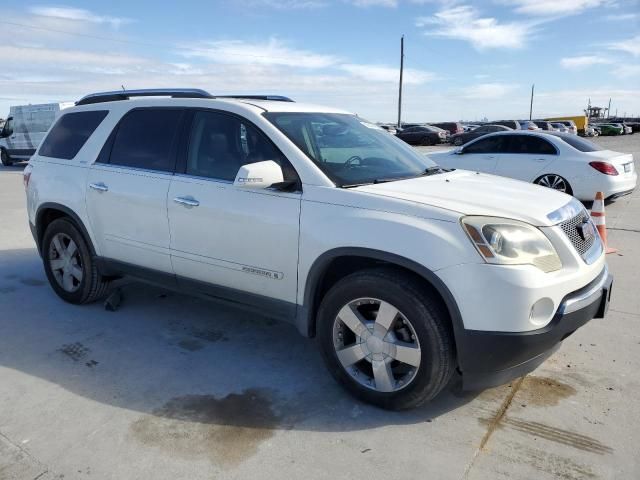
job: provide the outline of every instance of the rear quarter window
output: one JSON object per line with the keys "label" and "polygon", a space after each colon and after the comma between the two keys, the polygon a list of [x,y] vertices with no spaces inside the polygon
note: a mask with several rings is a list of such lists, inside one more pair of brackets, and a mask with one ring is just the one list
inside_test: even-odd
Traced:
{"label": "rear quarter window", "polygon": [[109,112],[101,109],[100,111],[73,112],[62,115],[55,124],[43,142],[38,152],[40,156],[70,160],[74,158]]}

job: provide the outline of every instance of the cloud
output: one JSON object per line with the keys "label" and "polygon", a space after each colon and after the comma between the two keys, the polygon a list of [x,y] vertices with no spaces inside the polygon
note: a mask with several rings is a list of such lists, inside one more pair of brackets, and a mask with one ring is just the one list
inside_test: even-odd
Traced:
{"label": "cloud", "polygon": [[522,14],[537,16],[560,16],[578,14],[585,10],[598,7],[607,4],[612,3],[611,0],[512,0],[507,3],[511,6],[516,6],[515,11]]}
{"label": "cloud", "polygon": [[618,64],[613,70],[613,74],[618,77],[624,79],[637,77],[640,82],[640,64]]}
{"label": "cloud", "polygon": [[375,6],[390,7],[394,8],[398,6],[398,0],[350,0],[350,3],[358,7],[370,7]]}
{"label": "cloud", "polygon": [[467,87],[460,93],[460,97],[471,99],[496,99],[504,97],[511,93],[520,86],[516,84],[502,83],[497,82],[495,83],[483,83]]}
{"label": "cloud", "polygon": [[581,69],[589,67],[596,65],[601,65],[608,64],[612,63],[612,60],[601,56],[593,55],[583,55],[585,56],[566,57],[561,59],[560,62],[561,66],[566,69]]}
{"label": "cloud", "polygon": [[[362,80],[376,82],[382,82],[399,83],[399,69],[380,65],[346,64],[341,64],[339,68]],[[403,83],[409,85],[419,85],[431,81],[436,77],[433,73],[422,70],[412,69],[404,69],[403,76]]]}
{"label": "cloud", "polygon": [[85,22],[97,24],[106,24],[116,29],[125,24],[130,23],[134,20],[128,18],[99,15],[85,9],[66,7],[57,7],[35,6],[29,8],[29,12],[35,15],[42,17],[80,22]]}
{"label": "cloud", "polygon": [[309,51],[289,48],[282,42],[275,38],[271,38],[267,43],[251,43],[239,40],[207,41],[191,45],[179,45],[179,53],[186,58],[199,58],[220,63],[239,64],[272,65],[306,68],[321,68],[335,65],[340,59],[336,56],[313,53]]}
{"label": "cloud", "polygon": [[503,23],[492,17],[481,17],[474,7],[465,5],[442,9],[430,17],[421,17],[417,20],[416,25],[425,29],[425,35],[468,41],[473,47],[479,50],[500,48],[505,49],[518,49],[524,46],[533,29],[533,24],[522,22],[507,22]]}
{"label": "cloud", "polygon": [[607,48],[611,50],[615,50],[625,52],[630,54],[636,57],[640,56],[640,35],[636,35],[635,37],[629,39],[623,40],[618,41],[607,44]]}
{"label": "cloud", "polygon": [[321,0],[243,0],[242,2],[245,6],[260,8],[271,8],[279,10],[286,10],[313,9],[325,7],[329,4],[325,1]]}
{"label": "cloud", "polygon": [[143,65],[149,61],[139,57],[124,55],[108,54],[100,52],[91,52],[78,50],[62,49],[55,49],[39,47],[36,48],[32,47],[5,45],[0,45],[0,56],[5,64],[10,64],[10,62],[16,62],[16,64],[38,64],[54,66],[60,68],[68,65],[72,65],[79,68],[85,65],[109,67],[135,67]]}
{"label": "cloud", "polygon": [[607,15],[603,18],[608,21],[623,21],[634,20],[638,19],[640,15],[639,15],[635,13],[626,13],[624,14],[613,14]]}

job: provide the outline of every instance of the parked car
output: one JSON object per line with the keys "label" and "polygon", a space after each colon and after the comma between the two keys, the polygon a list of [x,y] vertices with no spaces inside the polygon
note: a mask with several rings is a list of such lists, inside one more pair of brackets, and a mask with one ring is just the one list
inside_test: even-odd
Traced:
{"label": "parked car", "polygon": [[510,128],[515,130],[519,130],[522,129],[522,126],[518,121],[514,120],[498,120],[500,121],[491,122],[492,125],[502,125]]}
{"label": "parked car", "polygon": [[541,128],[534,121],[530,120],[518,120],[521,126],[521,129],[526,130],[536,131],[537,130],[541,130]]}
{"label": "parked car", "polygon": [[425,125],[427,126],[414,126],[406,128],[396,134],[397,137],[411,145],[435,145],[447,142],[449,138],[448,132],[442,129],[436,127]]}
{"label": "parked car", "polygon": [[454,135],[450,138],[450,142],[454,145],[459,146],[464,144],[472,140],[480,137],[489,133],[504,131],[508,131],[513,130],[508,127],[501,125],[483,125],[471,131],[460,134]]}
{"label": "parked car", "polygon": [[553,123],[554,125],[558,123],[564,125],[567,129],[569,134],[570,133],[576,135],[578,134],[578,129],[574,120],[554,120]]}
{"label": "parked car", "polygon": [[397,130],[396,126],[390,125],[380,125],[381,128],[387,131],[393,135],[396,135],[398,131]]}
{"label": "parked car", "polygon": [[632,155],[611,151],[573,134],[512,131],[489,134],[472,142],[459,149],[442,153],[428,154],[430,158],[443,167],[478,171],[512,178],[552,188],[574,196],[583,201],[592,201],[595,197],[596,192],[603,192],[606,198],[611,199],[630,193],[636,188],[637,176]]}
{"label": "parked car", "polygon": [[464,132],[464,128],[462,124],[458,122],[442,122],[438,123],[432,123],[429,125],[440,128],[449,132],[450,135],[458,134]]}
{"label": "parked car", "polygon": [[569,129],[569,133],[577,134],[583,136],[585,130],[588,125],[589,121],[588,117],[585,115],[579,115],[575,116],[569,116],[550,118],[544,119],[553,123],[558,122],[564,123]]}
{"label": "parked car", "polygon": [[[272,100],[217,99],[202,90],[119,91],[88,95],[58,119],[23,173],[30,226],[51,287],[60,298],[72,304],[91,303],[107,293],[114,278],[129,276],[249,309],[259,314],[292,322],[304,336],[316,337],[330,373],[358,398],[392,410],[413,407],[433,399],[456,373],[465,389],[475,389],[503,383],[532,371],[554,351],[562,340],[593,318],[606,315],[612,281],[607,269],[603,246],[583,205],[563,193],[503,178],[463,171],[445,171],[395,137],[354,115],[337,109]],[[136,338],[122,340],[135,348]]]}
{"label": "parked car", "polygon": [[640,122],[626,122],[628,126],[629,126],[633,129],[632,130],[633,133],[640,132]]}
{"label": "parked car", "polygon": [[570,133],[569,130],[569,128],[565,125],[561,123],[551,123],[551,124],[555,130],[556,131],[562,133]]}
{"label": "parked car", "polygon": [[596,126],[600,132],[600,135],[607,136],[617,135],[621,135],[625,132],[621,125],[605,123],[601,123]]}
{"label": "parked car", "polygon": [[591,126],[587,126],[585,129],[584,134],[584,136],[589,137],[595,137],[599,136],[599,131],[595,128]]}
{"label": "parked car", "polygon": [[60,111],[73,105],[73,103],[53,103],[51,104],[44,104],[12,106],[5,123],[0,131],[0,161],[5,166],[10,166],[14,163],[28,160],[38,147],[44,136]]}
{"label": "parked car", "polygon": [[550,122],[543,120],[534,120],[533,123],[542,130],[547,131],[556,131],[556,129]]}

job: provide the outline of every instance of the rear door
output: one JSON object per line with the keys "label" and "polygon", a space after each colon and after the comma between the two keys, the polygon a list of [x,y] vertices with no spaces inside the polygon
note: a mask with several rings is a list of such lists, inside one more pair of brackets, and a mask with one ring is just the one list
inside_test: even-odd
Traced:
{"label": "rear door", "polygon": [[503,136],[497,135],[483,137],[470,143],[461,150],[460,153],[452,157],[451,161],[456,168],[489,173],[494,173],[498,156],[500,152],[503,141]]}
{"label": "rear door", "polygon": [[167,195],[174,170],[178,135],[184,113],[183,109],[165,108],[139,108],[127,112],[115,128],[97,160],[90,169],[86,199],[89,218],[103,256],[118,261],[163,272],[172,272],[169,250],[169,226],[167,216]]}
{"label": "rear door", "polygon": [[530,182],[534,181],[540,173],[546,173],[551,164],[558,156],[558,152],[555,146],[549,141],[537,135],[505,135],[505,142],[502,147],[502,154],[498,156],[498,160],[495,173],[499,175]]}

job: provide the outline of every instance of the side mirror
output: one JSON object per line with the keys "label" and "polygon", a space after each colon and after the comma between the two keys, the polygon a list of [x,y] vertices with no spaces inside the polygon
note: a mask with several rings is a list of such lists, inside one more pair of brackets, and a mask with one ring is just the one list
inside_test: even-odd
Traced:
{"label": "side mirror", "polygon": [[462,155],[464,152],[463,153],[463,149],[464,148],[461,147],[457,148],[454,152],[454,154],[458,155]]}
{"label": "side mirror", "polygon": [[239,170],[234,181],[234,187],[253,189],[265,189],[270,187],[275,184],[283,182],[283,173],[281,167],[275,161],[269,160],[249,164],[242,166]]}

